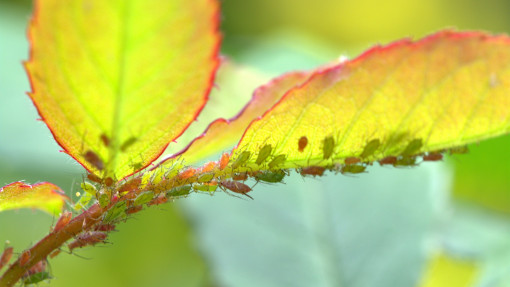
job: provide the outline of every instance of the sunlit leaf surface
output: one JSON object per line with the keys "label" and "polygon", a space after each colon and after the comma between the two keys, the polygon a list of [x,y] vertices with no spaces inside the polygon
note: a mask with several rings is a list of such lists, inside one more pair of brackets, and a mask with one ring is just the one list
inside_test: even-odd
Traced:
{"label": "sunlit leaf surface", "polygon": [[32,46],[30,61],[26,65],[32,84],[31,96],[41,116],[51,130],[55,138],[64,150],[90,171],[103,178],[110,177],[119,179],[147,165],[160,155],[169,142],[178,137],[197,115],[206,102],[218,61],[216,53],[219,45],[217,2],[211,0],[187,1],[112,1],[37,1],[29,33]]}
{"label": "sunlit leaf surface", "polygon": [[[390,156],[396,156],[396,165],[412,165],[416,163],[415,156],[426,152],[436,152],[503,134],[509,130],[510,98],[507,91],[510,86],[510,39],[506,36],[493,36],[476,32],[459,32],[443,31],[418,41],[403,40],[384,47],[375,47],[359,57],[315,74],[306,83],[291,90],[269,111],[261,119],[254,121],[246,131],[231,160],[244,162],[249,169],[289,168],[310,165],[330,166],[334,163],[345,164],[345,172],[361,172],[353,163],[380,160]],[[271,146],[270,155],[256,163],[260,153],[267,144]],[[306,144],[302,143],[306,137]]]}
{"label": "sunlit leaf surface", "polygon": [[303,82],[309,77],[309,73],[303,72],[296,72],[287,74],[275,79],[269,83],[256,89],[251,100],[238,115],[228,120],[221,118],[212,122],[201,136],[192,141],[190,145],[180,153],[175,154],[172,158],[182,154],[183,160],[188,163],[198,161],[214,154],[235,144],[241,137],[243,132],[251,121],[261,116],[269,109],[291,88]]}
{"label": "sunlit leaf surface", "polygon": [[27,208],[40,209],[49,213],[57,215],[62,209],[67,198],[63,193],[60,188],[50,183],[44,182],[31,185],[21,182],[14,182],[0,189],[0,211],[12,209]]}

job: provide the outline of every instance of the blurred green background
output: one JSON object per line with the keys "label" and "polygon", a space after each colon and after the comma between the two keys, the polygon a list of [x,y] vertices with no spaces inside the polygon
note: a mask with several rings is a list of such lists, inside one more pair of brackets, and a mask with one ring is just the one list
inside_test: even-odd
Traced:
{"label": "blurred green background", "polygon": [[[112,233],[106,245],[77,251],[77,256],[64,254],[50,261],[53,278],[50,286],[473,286],[510,286],[510,140],[508,136],[472,145],[468,155],[450,157],[444,163],[428,163],[412,169],[370,168],[368,174],[352,177],[331,174],[319,179],[306,179],[293,175],[285,180],[285,185],[258,185],[253,193],[254,201],[246,201],[220,194],[213,197],[198,195],[139,213]],[[417,38],[444,28],[487,30],[496,33],[510,33],[510,2],[502,0],[405,1],[275,0],[224,0],[222,4],[223,53],[260,74],[274,76],[289,70],[312,68],[344,55],[352,58],[372,45],[407,37]],[[29,85],[21,63],[29,57],[25,31],[31,8],[30,1],[0,0],[0,186],[23,179],[28,182],[49,181],[61,186],[72,197],[82,179],[83,169],[59,149],[45,125],[37,120],[37,112],[26,95]],[[0,213],[0,243],[9,239],[18,253],[48,233],[54,218],[38,211],[18,210]],[[250,97],[253,78],[247,83],[237,77],[241,93],[232,95],[239,103]]]}

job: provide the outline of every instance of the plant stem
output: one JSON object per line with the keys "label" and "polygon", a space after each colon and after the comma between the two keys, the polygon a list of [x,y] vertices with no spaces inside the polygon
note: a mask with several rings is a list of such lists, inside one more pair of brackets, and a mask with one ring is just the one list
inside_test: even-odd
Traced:
{"label": "plant stem", "polygon": [[40,261],[45,259],[52,251],[62,246],[68,240],[82,232],[89,229],[98,222],[102,220],[102,215],[106,210],[101,209],[98,204],[94,204],[87,210],[70,221],[70,222],[57,232],[52,232],[42,239],[31,248],[29,249],[30,253],[30,259],[24,266],[20,266],[20,258],[13,263],[0,278],[0,287],[5,287],[12,286],[21,279],[24,274],[34,265]]}

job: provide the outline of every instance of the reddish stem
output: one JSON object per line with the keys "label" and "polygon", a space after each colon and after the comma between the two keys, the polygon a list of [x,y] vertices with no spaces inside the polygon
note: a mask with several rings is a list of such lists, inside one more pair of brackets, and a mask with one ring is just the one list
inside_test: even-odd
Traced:
{"label": "reddish stem", "polygon": [[98,222],[102,220],[102,215],[106,210],[101,209],[98,204],[95,204],[87,210],[73,219],[65,226],[57,232],[53,232],[42,239],[30,249],[30,259],[25,265],[21,266],[19,265],[20,259],[16,260],[6,271],[0,278],[0,287],[12,286],[33,266],[40,261],[44,259],[54,250],[62,246],[68,240],[82,232],[89,229]]}

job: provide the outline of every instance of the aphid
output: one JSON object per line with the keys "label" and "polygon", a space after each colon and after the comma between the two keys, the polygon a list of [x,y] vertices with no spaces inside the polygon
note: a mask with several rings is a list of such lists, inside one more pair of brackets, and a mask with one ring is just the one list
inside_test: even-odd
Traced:
{"label": "aphid", "polygon": [[256,160],[256,164],[259,165],[265,161],[270,155],[272,150],[272,146],[268,144],[267,144],[261,148],[259,152]]}
{"label": "aphid", "polygon": [[282,181],[285,175],[286,174],[282,171],[277,171],[273,172],[271,171],[268,171],[264,172],[260,172],[255,175],[255,178],[258,180],[271,183],[277,183]]}
{"label": "aphid", "polygon": [[394,165],[397,161],[397,157],[393,156],[389,156],[387,157],[386,157],[381,160],[379,160],[379,164],[382,166],[383,165]]}
{"label": "aphid", "polygon": [[428,154],[423,156],[423,161],[439,161],[443,159],[443,155],[440,153],[428,153]]}
{"label": "aphid", "polygon": [[235,180],[240,181],[244,181],[248,179],[248,173],[244,172],[240,173],[237,173],[232,175],[232,179]]}
{"label": "aphid", "polygon": [[115,230],[115,227],[117,227],[113,224],[98,224],[94,229],[95,231],[99,231],[108,232]]}
{"label": "aphid", "polygon": [[95,167],[95,168],[99,170],[103,170],[104,168],[104,164],[97,154],[90,150],[88,150],[85,154],[84,156],[85,160]]}
{"label": "aphid", "polygon": [[114,181],[111,177],[107,177],[104,181],[104,183],[107,187],[111,187],[113,185]]}
{"label": "aphid", "polygon": [[198,191],[208,192],[212,192],[216,191],[218,186],[217,182],[210,182],[212,183],[198,184],[193,185],[193,188]]}
{"label": "aphid", "polygon": [[138,190],[141,184],[142,180],[140,177],[135,177],[137,178],[133,178],[124,183],[123,185],[119,187],[118,191],[121,192],[127,192],[134,191]]}
{"label": "aphid", "polygon": [[197,181],[201,183],[208,182],[212,180],[214,176],[214,174],[212,173],[205,173],[207,174],[203,174],[198,177]]}
{"label": "aphid", "polygon": [[299,152],[303,152],[306,147],[308,143],[308,140],[306,136],[302,136],[298,141],[298,150]]}
{"label": "aphid", "polygon": [[403,157],[414,155],[420,150],[423,144],[422,139],[414,139],[409,143],[405,149],[401,154]]}
{"label": "aphid", "polygon": [[375,151],[379,148],[380,144],[380,143],[379,139],[374,139],[370,141],[369,141],[365,147],[363,151],[360,155],[361,158],[365,158],[370,156],[374,154]]}
{"label": "aphid", "polygon": [[57,249],[53,251],[49,254],[50,259],[51,258],[53,258],[57,256],[61,253],[61,250],[59,249]]}
{"label": "aphid", "polygon": [[334,148],[334,144],[335,144],[334,138],[330,136],[330,137],[325,138],[323,142],[323,157],[324,159],[328,159],[332,156]]}
{"label": "aphid", "polygon": [[469,150],[467,146],[461,146],[459,147],[450,148],[449,150],[451,155],[452,154],[465,154],[469,152]]}
{"label": "aphid", "polygon": [[394,166],[415,166],[416,164],[416,157],[412,157],[407,156],[400,158],[395,162]]}
{"label": "aphid", "polygon": [[309,167],[301,168],[300,173],[302,176],[308,175],[317,176],[322,176],[324,173],[326,169],[325,167],[317,166],[311,166]]}
{"label": "aphid", "polygon": [[224,168],[228,165],[230,158],[228,153],[223,153],[221,157],[219,162],[219,166],[220,170],[226,169]]}
{"label": "aphid", "polygon": [[103,146],[109,147],[110,145],[110,141],[109,137],[105,134],[103,134],[105,133],[101,134],[100,138],[102,142],[105,145]]}
{"label": "aphid", "polygon": [[84,193],[80,198],[78,202],[75,204],[74,209],[76,210],[80,210],[86,207],[90,201],[94,196],[88,193]]}
{"label": "aphid", "polygon": [[142,205],[149,202],[150,201],[154,198],[154,192],[152,191],[146,191],[141,193],[135,198],[135,199],[133,203],[135,205]]}
{"label": "aphid", "polygon": [[237,193],[242,194],[252,199],[254,199],[246,193],[250,192],[252,190],[249,186],[243,183],[234,181],[221,181],[220,184],[223,187],[230,190],[231,191]]}
{"label": "aphid", "polygon": [[105,208],[110,204],[110,195],[107,193],[100,193],[98,197],[98,200],[100,207],[104,209]]}
{"label": "aphid", "polygon": [[164,196],[160,196],[160,197],[155,198],[148,203],[147,205],[150,206],[155,205],[159,205],[167,202],[168,200],[168,198]]}
{"label": "aphid", "polygon": [[129,215],[136,213],[142,210],[143,208],[143,206],[139,205],[137,206],[133,206],[126,209],[126,214]]}
{"label": "aphid", "polygon": [[88,174],[87,177],[90,181],[95,182],[100,184],[102,183],[102,179],[96,175],[94,174]]}
{"label": "aphid", "polygon": [[26,265],[30,259],[31,258],[31,254],[30,250],[26,250],[20,255],[19,259],[19,263],[20,267],[22,267]]}
{"label": "aphid", "polygon": [[46,259],[43,259],[30,268],[23,276],[23,281],[25,285],[34,284],[38,283],[42,281],[50,278],[49,273],[45,271],[47,267],[47,263]]}
{"label": "aphid", "polygon": [[8,264],[12,257],[13,253],[13,247],[9,247],[5,248],[1,256],[0,257],[0,270],[7,264]]}
{"label": "aphid", "polygon": [[49,272],[39,272],[41,273],[37,273],[30,275],[23,279],[24,286],[25,285],[27,285],[36,284],[48,279],[51,279]]}
{"label": "aphid", "polygon": [[216,162],[212,161],[211,161],[207,163],[201,168],[201,172],[203,173],[206,173],[212,171],[216,166]]}
{"label": "aphid", "polygon": [[95,186],[94,185],[87,182],[82,182],[80,186],[81,186],[82,190],[89,194],[96,196],[97,190]]}
{"label": "aphid", "polygon": [[284,163],[286,159],[286,155],[282,154],[273,158],[273,159],[268,165],[269,168],[272,169]]}
{"label": "aphid", "polygon": [[68,249],[72,252],[73,249],[77,248],[81,248],[88,245],[94,245],[98,243],[101,243],[105,241],[107,237],[107,234],[103,232],[99,231],[92,231],[78,235],[74,241],[68,244]]}
{"label": "aphid", "polygon": [[250,158],[251,154],[251,152],[249,151],[243,151],[238,157],[234,163],[232,164],[232,168],[235,169],[236,169],[243,164]]}
{"label": "aphid", "polygon": [[184,186],[180,186],[173,189],[168,192],[167,195],[168,196],[174,197],[187,195],[189,194],[191,190],[191,186],[190,185],[186,185]]}
{"label": "aphid", "polygon": [[59,218],[53,229],[53,232],[57,232],[59,231],[68,224],[72,217],[72,213],[68,211],[64,211],[60,217]]}
{"label": "aphid", "polygon": [[183,180],[188,179],[193,176],[195,175],[196,170],[192,168],[189,168],[185,170],[178,174],[179,179]]}
{"label": "aphid", "polygon": [[355,157],[348,157],[346,158],[345,158],[344,162],[346,165],[350,165],[358,163],[361,161],[359,158]]}
{"label": "aphid", "polygon": [[133,144],[137,141],[137,138],[135,137],[131,137],[128,139],[121,145],[120,149],[123,153],[124,152]]}
{"label": "aphid", "polygon": [[347,173],[355,174],[362,173],[365,171],[366,167],[362,165],[345,165],[341,168],[341,172],[342,174]]}
{"label": "aphid", "polygon": [[108,210],[104,216],[103,223],[108,223],[113,221],[121,217],[125,216],[125,210],[127,209],[127,205],[125,201],[120,201],[115,204],[112,208]]}

